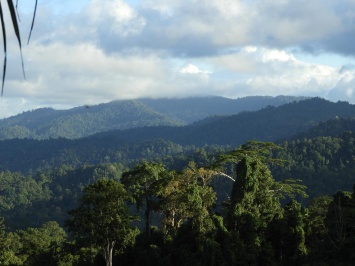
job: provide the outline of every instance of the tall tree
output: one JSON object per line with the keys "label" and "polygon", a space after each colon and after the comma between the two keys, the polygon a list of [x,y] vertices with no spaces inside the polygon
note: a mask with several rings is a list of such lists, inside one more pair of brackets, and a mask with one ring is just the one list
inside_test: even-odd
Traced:
{"label": "tall tree", "polygon": [[289,265],[299,265],[303,256],[307,255],[307,249],[305,243],[305,229],[304,231],[305,223],[305,218],[306,214],[300,203],[292,199],[284,208],[284,214],[283,221],[284,225],[281,239],[281,243],[282,253],[284,258],[283,260]]}
{"label": "tall tree", "polygon": [[209,184],[214,172],[203,168],[199,168],[192,162],[182,173],[175,173],[174,177],[168,182],[161,192],[161,203],[160,208],[163,215],[163,220],[162,224],[166,239],[173,239],[171,256],[173,265],[190,265],[194,264],[207,265],[215,265],[221,260],[221,251],[218,244],[214,238],[218,230],[216,224],[218,222],[211,213],[212,207],[216,200],[216,193]]}
{"label": "tall tree", "polygon": [[355,245],[355,232],[354,228],[355,222],[355,205],[354,194],[347,191],[338,191],[333,197],[333,201],[329,205],[328,212],[325,220],[328,231],[329,237],[328,241],[331,244],[330,249],[332,252],[332,256],[336,258],[338,261],[342,261],[344,263],[353,263],[355,260],[355,258],[352,251]]}
{"label": "tall tree", "polygon": [[329,244],[328,234],[328,230],[325,221],[328,210],[328,206],[332,201],[332,197],[328,196],[315,197],[317,198],[312,199],[311,203],[308,209],[308,213],[309,215],[307,221],[309,229],[307,231],[306,240],[309,251],[309,256],[311,260],[317,261],[326,260],[327,245]]}
{"label": "tall tree", "polygon": [[227,225],[234,235],[236,240],[235,247],[238,251],[240,259],[247,264],[255,264],[260,253],[262,245],[265,241],[265,230],[270,222],[281,213],[281,208],[279,199],[273,191],[274,180],[268,167],[257,158],[246,157],[238,163],[237,170],[237,178],[233,185],[229,208],[227,214]]}
{"label": "tall tree", "polygon": [[93,245],[102,249],[107,266],[112,266],[112,257],[115,246],[119,243],[121,247],[125,244],[130,233],[130,222],[135,219],[130,215],[125,203],[128,197],[127,193],[122,184],[112,180],[100,179],[95,183],[84,188],[80,206],[76,209],[69,212],[71,217],[66,223],[70,232],[79,243],[84,243]]}
{"label": "tall tree", "polygon": [[175,173],[175,174],[164,187],[159,194],[161,198],[161,206],[160,208],[163,214],[163,224],[165,233],[174,235],[180,226],[190,218],[192,222],[192,225],[197,231],[202,232],[206,230],[212,223],[209,217],[210,210],[216,199],[216,194],[211,186],[207,186],[208,180],[211,176],[208,171],[201,168],[196,168],[195,164],[191,163],[189,169],[185,169],[182,173]]}
{"label": "tall tree", "polygon": [[169,176],[168,172],[163,164],[144,161],[143,162],[131,170],[123,173],[122,176],[121,181],[125,186],[128,191],[131,192],[134,199],[136,203],[137,208],[141,209],[145,207],[145,230],[148,235],[150,235],[151,214],[153,210],[157,209],[157,204],[159,191],[164,187]]}
{"label": "tall tree", "polygon": [[266,264],[272,256],[271,244],[267,238],[266,231],[269,224],[275,219],[279,219],[282,213],[280,202],[281,198],[289,197],[293,198],[296,194],[306,197],[304,186],[299,184],[299,180],[287,179],[277,183],[272,176],[268,166],[270,164],[280,164],[285,163],[281,160],[273,158],[271,152],[275,149],[281,149],[276,145],[270,142],[248,141],[235,150],[221,157],[216,167],[220,169],[223,164],[230,163],[235,165],[235,173],[231,173],[235,178],[229,203],[227,210],[226,224],[232,235],[234,240],[234,247],[240,260],[247,264],[256,264],[258,259]]}

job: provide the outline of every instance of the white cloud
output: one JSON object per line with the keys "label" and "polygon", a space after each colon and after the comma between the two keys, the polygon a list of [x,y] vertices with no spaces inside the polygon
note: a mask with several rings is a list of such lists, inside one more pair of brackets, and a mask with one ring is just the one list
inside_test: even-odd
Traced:
{"label": "white cloud", "polygon": [[335,101],[339,100],[346,101],[353,103],[355,103],[355,93],[354,88],[355,90],[355,73],[353,72],[347,71],[335,86],[328,93],[326,97],[330,99]]}
{"label": "white cloud", "polygon": [[297,60],[292,54],[284,50],[269,49],[260,47],[258,48],[254,47],[253,49],[248,49],[241,50],[237,53],[213,58],[212,62],[220,68],[220,72],[229,71],[227,79],[234,78],[235,82],[234,90],[234,94],[231,86],[227,95],[235,97],[249,95],[271,95],[275,96],[281,94],[297,95],[316,96],[325,96],[330,89],[334,88],[337,84],[345,75],[336,68],[324,65],[308,63]]}
{"label": "white cloud", "polygon": [[[2,114],[9,113],[8,108],[16,112],[15,105],[30,109],[40,106],[74,106],[104,102],[112,100],[145,97],[177,97],[207,95],[219,95],[229,97],[238,97],[250,95],[276,95],[280,94],[322,96],[335,100],[340,99],[355,102],[354,81],[354,71],[351,59],[344,60],[343,69],[321,62],[303,61],[291,51],[296,50],[300,53],[307,51],[321,56],[328,51],[355,56],[355,29],[352,22],[355,18],[355,4],[353,0],[332,1],[314,0],[310,1],[274,0],[193,0],[188,3],[181,0],[156,0],[134,1],[134,5],[122,0],[90,0],[85,6],[82,0],[72,13],[65,8],[68,0],[39,2],[37,18],[31,44],[23,48],[27,78],[23,81],[20,58],[15,39],[9,38],[8,73],[4,96]],[[26,13],[21,15],[24,32],[28,32],[32,14]],[[20,103],[24,97],[26,103]]]}
{"label": "white cloud", "polygon": [[203,70],[202,70],[198,67],[196,65],[190,64],[188,64],[186,65],[179,70],[180,73],[185,74],[210,74],[211,72]]}
{"label": "white cloud", "polygon": [[123,1],[119,0],[92,0],[88,6],[86,10],[86,16],[89,21],[91,25],[95,26],[102,30],[106,27],[110,31],[114,34],[125,36],[139,32],[145,24],[144,19],[140,17],[135,10]]}

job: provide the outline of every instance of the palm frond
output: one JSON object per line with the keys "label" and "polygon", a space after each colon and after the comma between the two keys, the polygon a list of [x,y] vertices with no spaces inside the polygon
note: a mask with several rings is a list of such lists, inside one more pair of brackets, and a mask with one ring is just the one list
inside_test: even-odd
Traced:
{"label": "palm frond", "polygon": [[[18,9],[18,0],[16,0],[16,5],[14,5],[13,0],[7,0],[7,6],[11,17],[12,27],[14,31],[17,38],[21,56],[22,68],[24,79],[26,79],[24,64],[22,52],[22,47],[20,31],[18,23],[21,20],[17,11]],[[3,73],[1,91],[1,98],[3,95],[4,87],[6,75],[7,57],[7,47],[6,28],[2,4],[0,3],[0,14],[1,28],[3,37],[4,57]],[[35,3],[34,12],[30,31],[28,39],[28,43],[29,43],[31,36],[35,20],[36,13],[38,0],[36,0]]]}
{"label": "palm frond", "polygon": [[34,11],[33,15],[32,24],[31,22],[31,27],[29,35],[27,44],[29,44],[33,28],[35,20],[36,15],[37,7],[38,0],[36,0],[35,3]]}
{"label": "palm frond", "polygon": [[20,32],[18,24],[17,16],[16,14],[16,10],[15,8],[12,0],[7,0],[8,6],[10,13],[12,21],[13,27],[14,30],[19,44],[20,51],[21,57],[22,67],[24,78],[26,78],[25,75],[23,58],[22,53],[22,48]]}
{"label": "palm frond", "polygon": [[21,21],[18,11],[18,0],[16,0],[16,6],[15,7],[17,15],[18,21],[21,22]]}
{"label": "palm frond", "polygon": [[3,95],[4,86],[6,73],[7,57],[7,46],[6,31],[4,19],[2,5],[0,1],[0,14],[1,26],[3,35],[3,39],[4,55],[3,75],[2,79],[2,83],[1,96]]}

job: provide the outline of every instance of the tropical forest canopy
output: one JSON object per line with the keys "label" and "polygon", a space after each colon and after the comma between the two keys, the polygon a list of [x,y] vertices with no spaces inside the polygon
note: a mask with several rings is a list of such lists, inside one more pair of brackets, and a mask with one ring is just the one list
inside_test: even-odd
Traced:
{"label": "tropical forest canopy", "polygon": [[[0,260],[3,265],[256,265],[350,265],[355,261],[352,252],[354,246],[355,200],[353,189],[355,182],[355,107],[345,102],[332,103],[319,98],[302,100],[230,114],[220,113],[208,114],[199,121],[183,119],[189,112],[187,106],[180,118],[171,101],[172,111],[168,115],[166,106],[154,106],[156,100],[120,103],[117,114],[108,107],[117,103],[70,110],[73,115],[57,116],[59,111],[48,109],[37,110],[0,121],[0,129],[8,134],[17,127],[26,128],[27,133],[16,138],[4,137],[0,144]],[[108,119],[122,125],[126,110],[135,121],[125,128],[108,129],[104,120],[106,111]],[[102,130],[85,137],[73,137],[83,124],[88,128],[101,122]],[[56,137],[55,127],[65,132],[74,132],[70,138]],[[197,114],[198,102],[195,98],[195,109],[192,113]],[[54,135],[45,137],[50,127]],[[157,121],[152,124],[143,124],[143,121]],[[105,111],[96,113],[95,107]],[[60,120],[62,126],[53,127]]]}

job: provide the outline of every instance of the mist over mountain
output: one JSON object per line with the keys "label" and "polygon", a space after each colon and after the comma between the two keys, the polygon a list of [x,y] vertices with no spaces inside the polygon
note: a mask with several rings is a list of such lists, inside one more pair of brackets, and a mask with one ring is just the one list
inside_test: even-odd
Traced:
{"label": "mist over mountain", "polygon": [[122,130],[126,129],[151,126],[179,126],[186,125],[210,116],[221,115],[228,115],[237,114],[243,111],[253,111],[258,110],[267,106],[277,106],[294,101],[302,100],[306,97],[277,96],[279,97],[254,96],[236,99],[231,99],[220,97],[208,97],[177,99],[153,99],[121,100],[98,105],[77,107],[67,110],[55,110],[51,108],[43,108],[30,111],[11,117],[0,120],[0,139],[24,138],[43,139],[63,137],[61,138],[75,139],[95,134],[96,133],[118,129]]}
{"label": "mist over mountain", "polygon": [[168,115],[168,116],[182,121],[183,123],[188,124],[204,119],[211,116],[232,115],[245,111],[256,111],[268,106],[274,106],[276,107],[290,102],[308,99],[305,97],[281,96],[274,97],[268,96],[249,96],[244,98],[230,99],[222,97],[202,97],[178,99],[140,99],[139,101],[158,112]]}
{"label": "mist over mountain", "polygon": [[339,117],[345,118],[355,116],[355,106],[345,102],[339,102],[335,103],[319,98],[314,98],[301,101],[289,103],[278,107],[269,106],[260,110],[251,112],[244,112],[234,115],[208,118],[204,120],[182,127],[177,128],[169,127],[158,127],[136,128],[123,131],[108,132],[103,134],[107,135],[111,134],[130,142],[145,141],[162,138],[184,145],[195,145],[199,146],[208,145],[228,145],[237,146],[248,140],[272,141],[276,141],[289,138],[295,135],[308,130],[320,122]]}

